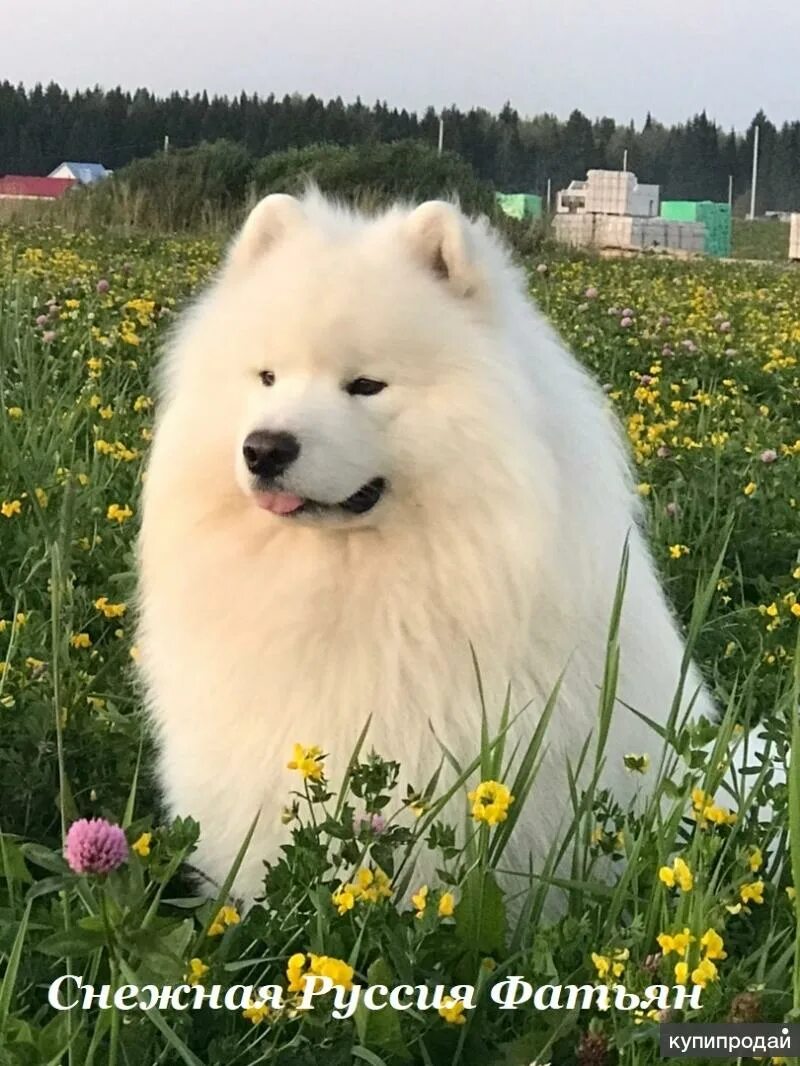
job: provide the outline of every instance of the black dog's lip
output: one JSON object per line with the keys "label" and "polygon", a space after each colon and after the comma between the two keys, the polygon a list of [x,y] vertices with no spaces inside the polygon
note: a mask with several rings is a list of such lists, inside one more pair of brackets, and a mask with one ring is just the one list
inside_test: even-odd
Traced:
{"label": "black dog's lip", "polygon": [[372,479],[363,485],[354,493],[339,503],[331,504],[305,499],[301,506],[283,516],[289,518],[302,515],[324,514],[339,510],[349,514],[358,516],[366,514],[374,508],[384,495],[388,485],[387,478],[380,476]]}

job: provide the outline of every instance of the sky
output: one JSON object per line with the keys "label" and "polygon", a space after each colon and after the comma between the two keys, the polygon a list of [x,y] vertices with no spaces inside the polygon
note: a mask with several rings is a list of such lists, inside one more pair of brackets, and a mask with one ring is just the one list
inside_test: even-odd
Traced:
{"label": "sky", "polygon": [[[143,86],[155,91],[292,93],[386,102],[411,109],[481,106],[498,111],[507,99],[525,116],[548,111],[564,118],[576,107],[592,118],[607,115],[621,121],[642,121],[648,110],[663,123],[679,122],[703,109],[725,127],[745,128],[760,107],[775,123],[800,118],[797,60],[800,56],[800,4],[792,0],[505,0],[188,0],[38,0],[28,5],[0,0],[0,77],[29,85],[53,80],[69,88],[92,86],[134,88]],[[5,6],[13,8],[15,17],[1,16]]]}

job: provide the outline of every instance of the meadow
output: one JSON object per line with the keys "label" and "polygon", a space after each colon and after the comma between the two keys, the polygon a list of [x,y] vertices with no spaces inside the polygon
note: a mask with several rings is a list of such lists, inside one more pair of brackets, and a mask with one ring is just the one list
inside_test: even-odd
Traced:
{"label": "meadow", "polygon": [[[0,1065],[115,1064],[329,1064],[618,1063],[641,1066],[657,1061],[659,1021],[800,1020],[800,782],[796,773],[787,788],[774,772],[800,744],[797,714],[800,665],[800,270],[774,264],[609,260],[543,254],[529,263],[531,293],[579,357],[599,378],[627,433],[654,554],[693,651],[718,697],[722,722],[671,730],[669,754],[630,752],[629,768],[655,796],[634,814],[594,787],[578,794],[565,771],[564,799],[574,816],[540,877],[523,878],[516,893],[499,888],[503,846],[533,778],[546,727],[514,766],[503,748],[504,708],[487,708],[473,769],[492,785],[490,803],[464,798],[464,827],[440,822],[435,780],[400,796],[391,752],[358,751],[350,767],[330,766],[313,746],[286,753],[286,856],[266,873],[265,904],[243,916],[226,897],[200,899],[181,872],[199,828],[189,819],[165,825],[150,774],[151,754],[135,678],[134,601],[138,497],[155,408],[153,363],[174,315],[214,268],[221,248],[211,239],[112,236],[11,223],[0,229],[0,951]],[[289,1004],[273,1009],[244,998],[237,1010],[54,1011],[47,1001],[48,984],[62,973],[83,973],[91,983],[281,985]],[[475,1009],[449,997],[432,1009],[364,1011],[336,1022],[325,1011],[299,1012],[294,1001],[309,975],[328,975],[338,983],[475,985]],[[643,1000],[636,1010],[498,1010],[490,990],[513,974],[538,985],[620,983]],[[61,844],[72,822],[94,816],[121,827],[118,861],[83,871]],[[725,755],[744,734],[742,723],[764,733],[772,747],[728,796],[718,788]],[[407,877],[406,850],[423,837],[439,856],[438,881],[421,886]],[[677,1009],[644,993],[653,984],[701,990],[701,1006]],[[613,713],[614,625],[599,714]],[[555,916],[546,906],[547,879],[558,885],[564,906]]]}

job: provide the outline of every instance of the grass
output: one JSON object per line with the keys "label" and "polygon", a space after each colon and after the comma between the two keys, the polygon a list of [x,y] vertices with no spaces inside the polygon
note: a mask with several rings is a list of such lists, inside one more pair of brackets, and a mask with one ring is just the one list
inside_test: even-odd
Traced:
{"label": "grass", "polygon": [[[265,905],[243,916],[197,896],[178,873],[199,831],[191,821],[164,825],[152,787],[132,664],[133,543],[143,460],[152,427],[151,373],[158,344],[175,312],[214,266],[220,249],[211,240],[127,238],[8,225],[0,231],[0,710],[4,741],[0,753],[0,1063],[114,1064],[395,1063],[445,1064],[615,1061],[641,1066],[656,1062],[660,1004],[639,1011],[498,1009],[489,991],[512,974],[541,986],[617,979],[639,995],[650,984],[674,985],[681,962],[704,983],[701,1008],[677,1013],[689,1020],[800,1019],[799,902],[787,892],[800,878],[800,787],[794,775],[791,796],[774,772],[798,746],[800,371],[800,275],[765,265],[552,258],[531,271],[532,293],[580,358],[597,374],[626,426],[657,564],[725,716],[722,723],[689,732],[676,729],[663,758],[630,759],[654,798],[634,815],[597,788],[578,789],[575,767],[565,769],[565,798],[574,814],[538,879],[503,879],[503,844],[536,773],[547,721],[513,762],[502,744],[508,709],[487,707],[472,772],[505,783],[518,799],[498,825],[470,820],[466,840],[441,819],[435,781],[400,796],[391,751],[376,760],[358,751],[350,767],[324,766],[314,753],[294,782],[285,858],[268,873]],[[362,981],[477,987],[475,1010],[357,1012],[350,1020],[331,1021],[327,1013],[195,1011],[54,1011],[47,1002],[47,985],[66,971],[95,982],[179,983],[187,972],[227,985],[297,982],[298,967]],[[138,849],[109,877],[75,875],[60,855],[64,828],[88,815],[118,822]],[[739,779],[734,795],[715,794],[737,721],[761,722],[773,754]],[[440,872],[413,908],[402,890],[404,856],[424,837],[437,849]],[[616,657],[612,624],[601,721],[612,712]],[[563,910],[554,918],[545,908],[547,878],[562,886]],[[668,950],[685,928],[693,938],[685,954]],[[768,801],[774,816],[760,822],[759,807]]]}
{"label": "grass", "polygon": [[733,219],[732,253],[735,258],[753,260],[768,260],[786,263],[789,252],[789,224],[774,220],[757,220]]}

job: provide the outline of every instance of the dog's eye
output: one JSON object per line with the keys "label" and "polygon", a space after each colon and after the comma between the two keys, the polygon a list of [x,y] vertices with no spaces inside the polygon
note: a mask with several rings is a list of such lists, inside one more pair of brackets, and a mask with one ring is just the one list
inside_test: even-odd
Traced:
{"label": "dog's eye", "polygon": [[387,387],[387,383],[380,381],[363,377],[359,377],[348,383],[345,387],[345,391],[352,396],[371,396],[377,394]]}
{"label": "dog's eye", "polygon": [[275,375],[273,371],[269,370],[264,370],[259,372],[259,377],[263,386],[270,387],[275,383]]}

